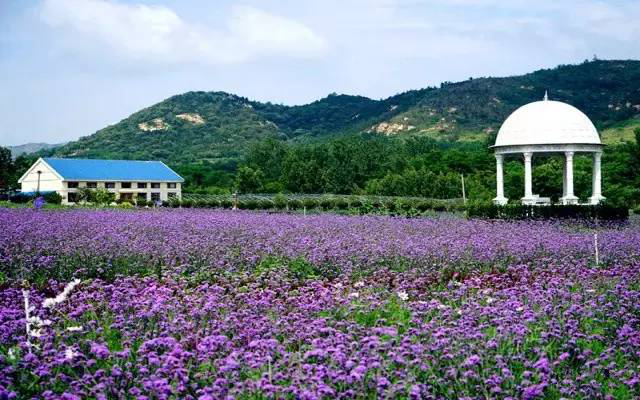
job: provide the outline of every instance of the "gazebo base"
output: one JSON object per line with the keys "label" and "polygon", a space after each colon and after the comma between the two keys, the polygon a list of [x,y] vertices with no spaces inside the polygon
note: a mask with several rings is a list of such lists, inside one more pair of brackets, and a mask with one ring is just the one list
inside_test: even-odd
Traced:
{"label": "gazebo base", "polygon": [[493,199],[494,204],[499,205],[505,205],[508,203],[508,199],[505,197],[497,197]]}
{"label": "gazebo base", "polygon": [[574,196],[563,196],[565,197],[561,197],[560,200],[563,205],[574,205],[579,203],[579,201],[578,197]]}

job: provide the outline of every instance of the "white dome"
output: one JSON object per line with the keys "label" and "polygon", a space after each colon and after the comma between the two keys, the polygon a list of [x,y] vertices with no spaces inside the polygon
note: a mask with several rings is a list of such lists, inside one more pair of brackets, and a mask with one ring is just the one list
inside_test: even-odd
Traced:
{"label": "white dome", "polygon": [[595,127],[586,115],[576,108],[563,102],[544,100],[530,103],[520,107],[511,114],[503,123],[498,133],[495,146],[504,146],[558,144],[601,144],[600,138]]}

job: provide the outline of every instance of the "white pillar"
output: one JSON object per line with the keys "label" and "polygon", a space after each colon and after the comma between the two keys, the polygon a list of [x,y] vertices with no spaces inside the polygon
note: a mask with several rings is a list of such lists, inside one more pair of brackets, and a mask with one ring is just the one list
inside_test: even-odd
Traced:
{"label": "white pillar", "polygon": [[591,204],[597,204],[606,198],[602,197],[601,188],[601,152],[594,152],[593,155],[593,160],[592,183],[592,195],[589,200]]}
{"label": "white pillar", "polygon": [[562,204],[578,204],[578,198],[574,195],[573,174],[573,159],[574,151],[566,151],[565,154],[566,188],[565,193],[562,199]]}
{"label": "white pillar", "polygon": [[535,204],[535,199],[533,195],[532,188],[532,152],[523,153],[524,157],[525,183],[524,197],[522,199],[523,204]]}
{"label": "white pillar", "polygon": [[564,198],[566,196],[567,192],[567,175],[566,162],[563,162],[563,185],[562,198]]}
{"label": "white pillar", "polygon": [[497,194],[495,198],[493,199],[495,204],[502,205],[507,204],[508,200],[504,195],[504,191],[503,168],[503,154],[495,154],[496,162],[496,186],[497,184],[496,190]]}

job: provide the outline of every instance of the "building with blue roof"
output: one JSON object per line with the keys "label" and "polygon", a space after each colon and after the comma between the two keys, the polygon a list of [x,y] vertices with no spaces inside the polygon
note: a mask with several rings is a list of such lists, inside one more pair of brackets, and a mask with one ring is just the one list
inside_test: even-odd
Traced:
{"label": "building with blue roof", "polygon": [[96,189],[101,188],[115,193],[116,197],[124,201],[136,202],[141,200],[159,202],[181,197],[181,189],[184,179],[161,161],[112,160],[53,158],[39,158],[18,181],[21,185],[22,192],[48,192],[55,191],[61,195],[64,204],[78,203],[79,193],[82,188]]}

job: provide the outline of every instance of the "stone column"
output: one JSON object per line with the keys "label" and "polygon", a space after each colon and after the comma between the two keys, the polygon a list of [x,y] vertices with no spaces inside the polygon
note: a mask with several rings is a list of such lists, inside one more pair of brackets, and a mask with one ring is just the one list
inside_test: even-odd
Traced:
{"label": "stone column", "polygon": [[535,199],[533,195],[532,188],[532,152],[523,153],[524,157],[525,181],[524,196],[522,199],[523,204],[535,204]]}
{"label": "stone column", "polygon": [[574,151],[566,151],[565,154],[566,188],[565,194],[562,199],[562,204],[578,204],[578,198],[574,195],[573,174],[573,161]]}
{"label": "stone column", "polygon": [[589,200],[591,204],[597,204],[605,199],[601,193],[601,152],[594,152],[593,155],[593,160],[592,183],[592,195]]}
{"label": "stone column", "polygon": [[567,173],[566,162],[563,162],[563,185],[562,189],[563,189],[561,198],[563,198],[566,196],[567,192]]}
{"label": "stone column", "polygon": [[504,158],[502,154],[495,154],[496,162],[496,186],[497,184],[496,190],[497,194],[495,198],[493,199],[495,204],[502,205],[507,204],[508,200],[504,195],[503,167],[503,158]]}

